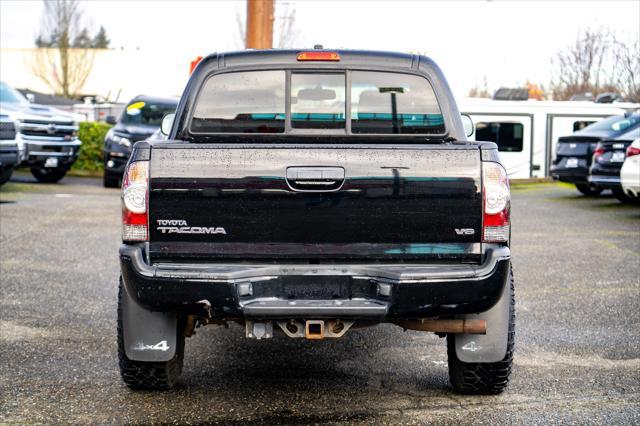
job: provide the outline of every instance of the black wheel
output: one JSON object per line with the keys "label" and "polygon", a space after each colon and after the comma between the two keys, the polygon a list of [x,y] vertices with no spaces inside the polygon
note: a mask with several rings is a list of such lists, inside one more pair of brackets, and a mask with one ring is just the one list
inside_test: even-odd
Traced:
{"label": "black wheel", "polygon": [[128,359],[125,353],[122,317],[122,307],[123,288],[122,279],[120,279],[118,298],[118,316],[117,325],[119,366],[122,379],[129,388],[136,390],[167,390],[176,385],[181,374],[183,365],[185,336],[179,321],[176,352],[174,356],[170,361],[164,362],[147,362],[135,361]]}
{"label": "black wheel", "polygon": [[510,284],[511,298],[509,317],[507,351],[503,360],[493,363],[467,363],[460,361],[456,354],[455,343],[455,339],[453,335],[447,335],[449,375],[451,384],[456,392],[466,394],[470,394],[493,395],[502,393],[508,384],[513,362],[515,331],[515,306],[513,274],[511,270],[509,280]]}
{"label": "black wheel", "polygon": [[614,196],[621,202],[627,204],[636,204],[634,205],[640,204],[640,197],[633,197],[626,194],[624,192],[621,188],[617,188],[612,190]]}
{"label": "black wheel", "polygon": [[113,188],[120,187],[120,180],[119,176],[116,176],[110,173],[106,170],[104,171],[103,180],[103,186],[106,188]]}
{"label": "black wheel", "polygon": [[586,196],[595,196],[599,195],[602,191],[602,189],[600,189],[592,185],[586,184],[576,184],[576,187],[579,192]]}
{"label": "black wheel", "polygon": [[41,183],[55,183],[59,181],[66,175],[66,169],[55,168],[31,167],[31,171],[32,175]]}
{"label": "black wheel", "polygon": [[0,186],[4,184],[9,181],[11,177],[13,172],[13,168],[9,168],[1,170],[0,171]]}

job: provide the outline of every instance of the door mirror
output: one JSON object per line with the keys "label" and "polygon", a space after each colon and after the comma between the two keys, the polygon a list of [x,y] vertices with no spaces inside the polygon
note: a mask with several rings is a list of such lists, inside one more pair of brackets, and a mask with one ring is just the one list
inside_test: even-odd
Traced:
{"label": "door mirror", "polygon": [[172,113],[164,116],[161,126],[161,133],[168,136],[171,130],[175,117],[176,113]]}
{"label": "door mirror", "polygon": [[118,122],[117,121],[116,117],[112,115],[108,115],[105,119],[105,121],[107,124],[114,125]]}
{"label": "door mirror", "polygon": [[466,114],[461,114],[461,118],[466,137],[468,137],[472,136],[474,132],[475,131],[473,122],[470,116]]}

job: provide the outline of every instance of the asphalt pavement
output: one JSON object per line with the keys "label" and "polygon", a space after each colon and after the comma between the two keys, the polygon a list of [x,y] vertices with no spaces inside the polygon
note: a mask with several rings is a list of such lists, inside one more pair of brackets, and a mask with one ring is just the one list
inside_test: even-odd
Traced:
{"label": "asphalt pavement", "polygon": [[512,246],[517,305],[515,365],[510,386],[502,396],[458,396],[448,386],[445,341],[434,335],[388,325],[349,331],[343,339],[318,341],[295,340],[282,337],[259,341],[245,339],[240,326],[200,328],[187,342],[184,370],[180,386],[168,392],[131,392],[119,379],[116,351],[116,297],[119,270],[117,252],[120,241],[120,206],[118,190],[102,188],[99,180],[67,177],[58,185],[36,184],[29,175],[19,174],[0,190],[0,423],[126,423],[431,424],[640,424],[640,208],[623,205],[611,197],[585,198],[567,185],[535,184],[514,187]]}

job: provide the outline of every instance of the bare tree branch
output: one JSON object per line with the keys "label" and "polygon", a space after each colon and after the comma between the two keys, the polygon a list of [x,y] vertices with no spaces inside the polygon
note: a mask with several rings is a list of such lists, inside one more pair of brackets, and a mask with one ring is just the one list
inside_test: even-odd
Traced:
{"label": "bare tree branch", "polygon": [[570,99],[573,95],[591,93],[593,97],[605,92],[614,92],[622,95],[629,101],[640,102],[640,34],[636,33],[630,41],[622,41],[615,34],[608,30],[588,28],[579,33],[575,43],[564,50],[557,53],[556,59],[551,61],[555,66],[555,73],[551,83],[554,99],[561,100]]}
{"label": "bare tree branch", "polygon": [[603,29],[595,29],[587,28],[579,33],[575,43],[564,50],[557,53],[554,63],[556,70],[551,83],[554,99],[565,100],[576,94],[591,93],[595,96],[600,93],[607,91],[616,91],[616,87],[609,82],[602,71],[604,67],[609,67],[611,62],[610,49],[614,41],[614,36],[610,31]]}
{"label": "bare tree branch", "polygon": [[628,100],[634,102],[640,102],[640,33],[630,42],[625,43],[619,40],[614,40],[613,47],[613,73],[611,78],[612,83],[619,87],[621,91]]}
{"label": "bare tree branch", "polygon": [[81,24],[82,13],[80,9],[78,0],[50,0],[44,2],[44,11],[42,20],[41,33],[36,40],[37,49],[34,54],[30,66],[31,71],[56,93],[69,97],[74,97],[81,91],[93,67],[94,53],[90,48],[73,48],[72,43],[85,29]]}
{"label": "bare tree branch", "polygon": [[296,11],[294,3],[284,2],[276,2],[276,24],[277,38],[278,42],[277,47],[282,48],[290,48],[295,47],[298,37],[298,30],[296,26]]}

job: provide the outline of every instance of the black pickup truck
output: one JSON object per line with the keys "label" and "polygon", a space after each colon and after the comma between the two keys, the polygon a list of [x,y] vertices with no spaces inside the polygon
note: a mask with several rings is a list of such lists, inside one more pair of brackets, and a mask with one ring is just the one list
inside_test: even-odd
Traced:
{"label": "black pickup truck", "polygon": [[174,386],[182,369],[185,337],[191,336],[198,325],[240,323],[247,338],[264,339],[279,336],[312,339],[339,338],[354,328],[390,322],[406,329],[432,332],[447,338],[450,380],[456,392],[492,394],[503,392],[510,376],[514,344],[514,291],[510,260],[510,197],[508,180],[494,143],[467,141],[462,119],[443,74],[431,59],[417,55],[363,51],[281,50],[236,52],[207,56],[195,69],[175,112],[162,122],[168,141],[137,141],[125,172],[122,190],[123,244],[120,249],[121,276],[118,311],[119,364],[124,382],[133,389],[166,389]]}

